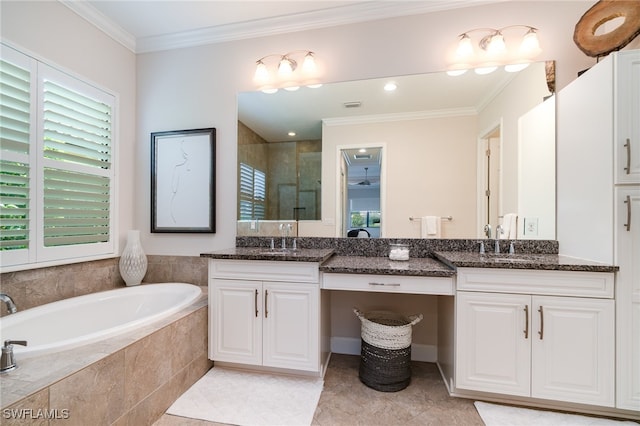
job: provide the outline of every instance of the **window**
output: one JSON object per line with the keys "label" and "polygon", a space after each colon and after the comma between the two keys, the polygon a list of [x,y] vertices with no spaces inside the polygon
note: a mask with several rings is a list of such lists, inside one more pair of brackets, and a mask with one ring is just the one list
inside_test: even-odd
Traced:
{"label": "window", "polygon": [[381,216],[380,211],[351,211],[350,214],[350,227],[353,228],[380,228],[380,220]]}
{"label": "window", "polygon": [[0,67],[0,187],[0,252],[3,267],[9,266],[78,259],[114,254],[115,250],[112,213],[114,201],[113,141],[115,97],[103,91],[3,45]]}
{"label": "window", "polygon": [[266,189],[266,175],[263,171],[256,169],[246,163],[240,163],[240,181],[239,185],[240,191],[239,210],[240,208],[239,216],[240,220],[265,219]]}

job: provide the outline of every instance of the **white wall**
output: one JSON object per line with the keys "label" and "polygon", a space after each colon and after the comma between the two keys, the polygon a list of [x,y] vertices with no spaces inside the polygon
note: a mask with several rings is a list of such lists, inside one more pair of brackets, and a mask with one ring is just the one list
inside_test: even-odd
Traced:
{"label": "white wall", "polygon": [[45,62],[110,91],[118,96],[118,117],[115,142],[116,162],[116,172],[120,177],[120,184],[117,190],[117,201],[116,220],[119,224],[120,248],[123,248],[127,230],[143,224],[133,222],[137,187],[132,181],[136,167],[136,149],[139,145],[136,135],[136,56],[130,51],[81,18],[64,5],[55,1],[1,1],[0,6],[0,25],[2,41]]}
{"label": "white wall", "polygon": [[385,202],[382,206],[382,236],[420,238],[420,221],[410,221],[408,217],[418,217],[427,215],[452,216],[455,220],[442,222],[442,237],[447,238],[467,237],[474,234],[476,202],[476,115],[462,115],[456,116],[349,125],[323,126],[323,173],[322,216],[326,227],[333,228],[332,222],[338,222],[334,191],[323,190],[337,187],[336,151],[346,142],[352,145],[367,145],[384,144],[382,154],[386,162],[382,171],[383,179],[386,185],[382,190]]}

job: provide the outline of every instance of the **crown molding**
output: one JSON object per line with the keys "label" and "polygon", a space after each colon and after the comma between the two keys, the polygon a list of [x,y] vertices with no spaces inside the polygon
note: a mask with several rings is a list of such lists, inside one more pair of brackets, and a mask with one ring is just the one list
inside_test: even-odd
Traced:
{"label": "crown molding", "polygon": [[71,0],[57,0],[64,5],[96,27],[131,51],[137,54],[136,47],[136,38],[112,20],[85,1]]}
{"label": "crown molding", "polygon": [[363,116],[328,118],[322,119],[323,124],[329,126],[338,126],[364,124],[369,124],[426,119],[463,116],[477,115],[478,111],[472,107],[467,107],[463,108],[459,108],[411,112],[403,113],[375,114]]}
{"label": "crown molding", "polygon": [[377,1],[361,2],[334,8],[218,26],[170,34],[136,38],[96,9],[87,0],[57,0],[94,25],[118,42],[135,53],[144,53],[181,48],[275,35],[369,21],[448,10],[484,4],[501,2],[509,0],[440,0],[418,1]]}

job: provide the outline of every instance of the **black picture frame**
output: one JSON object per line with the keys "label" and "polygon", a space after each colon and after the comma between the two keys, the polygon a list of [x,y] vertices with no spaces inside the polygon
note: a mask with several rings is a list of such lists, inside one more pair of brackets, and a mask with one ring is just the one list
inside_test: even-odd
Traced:
{"label": "black picture frame", "polygon": [[215,177],[216,141],[216,128],[211,128],[156,132],[151,133],[151,233],[215,233],[215,210],[216,200],[215,195],[216,181]]}

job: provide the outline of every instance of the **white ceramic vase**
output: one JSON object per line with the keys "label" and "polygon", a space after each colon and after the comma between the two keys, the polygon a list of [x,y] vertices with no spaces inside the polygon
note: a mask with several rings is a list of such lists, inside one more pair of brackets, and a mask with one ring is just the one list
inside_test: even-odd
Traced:
{"label": "white ceramic vase", "polygon": [[147,268],[147,259],[140,242],[140,230],[130,230],[128,232],[126,245],[119,262],[120,273],[127,286],[132,286],[139,285],[146,274]]}

